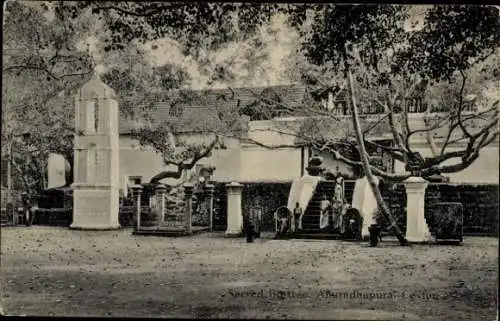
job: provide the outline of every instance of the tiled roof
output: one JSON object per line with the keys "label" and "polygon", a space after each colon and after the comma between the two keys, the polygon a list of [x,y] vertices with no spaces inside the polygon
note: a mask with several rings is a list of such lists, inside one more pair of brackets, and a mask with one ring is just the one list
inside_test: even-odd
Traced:
{"label": "tiled roof", "polygon": [[[154,126],[166,121],[175,128],[176,132],[201,132],[214,129],[223,129],[228,123],[227,119],[220,120],[220,116],[229,117],[233,120],[240,118],[236,110],[238,98],[240,102],[240,109],[258,101],[259,97],[264,91],[268,93],[263,95],[268,98],[274,91],[284,104],[293,107],[306,106],[309,102],[303,102],[306,95],[306,87],[301,85],[282,85],[267,87],[251,87],[228,89],[189,91],[178,90],[141,96],[133,95],[117,97],[121,113],[119,128],[121,134],[129,134],[131,130],[147,123]],[[250,123],[250,130],[257,128],[261,131],[266,128],[282,131],[292,131],[296,133],[301,129],[307,129],[308,135],[322,136],[326,138],[341,137],[354,134],[351,116],[339,116],[337,121],[331,117],[287,117],[266,121],[255,121]],[[391,137],[390,130],[387,119],[376,123],[382,115],[360,115],[363,129],[374,126],[367,138],[384,139]],[[74,97],[61,95],[52,99],[51,104],[61,104],[74,110]],[[412,118],[410,121],[412,129],[422,126],[421,114],[410,114]],[[475,133],[488,120],[477,120],[473,122],[468,122],[467,126]],[[441,128],[432,135],[438,140],[443,139],[446,134],[446,128]],[[418,133],[413,136],[416,140],[425,140],[425,133]],[[144,110],[148,110],[149,119],[144,119],[143,114]],[[461,134],[457,129],[453,136]],[[134,111],[131,116],[129,111]],[[269,135],[268,140],[274,135]],[[177,115],[176,111],[182,112]]]}
{"label": "tiled roof", "polygon": [[[130,133],[135,127],[148,122],[154,126],[164,122],[175,125],[178,131],[201,131],[206,128],[210,129],[227,125],[227,119],[221,120],[221,117],[238,117],[236,107],[240,99],[239,109],[241,110],[259,100],[259,95],[267,96],[276,94],[282,102],[293,107],[297,107],[303,102],[306,87],[298,85],[290,85],[282,86],[244,88],[191,91],[185,90],[177,90],[166,93],[152,94],[140,97],[128,96],[118,96],[119,109],[129,115],[128,111],[134,111],[131,115],[126,116],[122,113],[120,120],[120,133],[125,134]],[[146,121],[142,112],[146,110],[149,117]]]}
{"label": "tiled roof", "polygon": [[[144,95],[134,93],[129,95],[117,95],[118,107],[120,111],[119,130],[121,134],[130,134],[132,129],[137,129],[141,126],[148,125],[155,126],[163,122],[167,122],[179,132],[191,132],[224,127],[233,120],[239,118],[236,108],[239,98],[240,102],[240,112],[247,106],[259,101],[259,95],[266,97],[280,96],[281,102],[295,108],[302,104],[306,91],[305,86],[297,85],[281,85],[266,87],[250,87],[226,89],[202,90],[174,90],[166,92],[148,94]],[[49,103],[71,108],[70,121],[74,121],[74,109],[75,97],[62,93],[52,99]],[[221,121],[220,117],[224,117]]]}

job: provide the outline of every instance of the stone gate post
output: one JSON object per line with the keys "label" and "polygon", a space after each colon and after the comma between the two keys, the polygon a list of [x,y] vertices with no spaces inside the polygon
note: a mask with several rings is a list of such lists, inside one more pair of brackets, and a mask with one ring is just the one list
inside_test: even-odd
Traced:
{"label": "stone gate post", "polygon": [[214,194],[215,186],[211,184],[206,184],[204,187],[204,193],[206,198],[208,214],[209,216],[209,230],[213,232],[213,210]]}
{"label": "stone gate post", "polygon": [[427,242],[430,240],[430,232],[425,217],[425,192],[428,182],[420,177],[411,177],[403,182],[406,188],[407,200],[407,222],[406,239],[410,242],[418,243]]}
{"label": "stone gate post", "polygon": [[227,229],[225,233],[225,237],[240,237],[242,234],[243,220],[241,198],[242,191],[243,185],[236,182],[231,183],[226,185],[228,198],[227,203]]}
{"label": "stone gate post", "polygon": [[157,202],[158,220],[158,224],[162,226],[165,220],[165,194],[167,189],[165,185],[161,184],[160,184],[156,186],[155,191],[155,197]]}
{"label": "stone gate post", "polygon": [[133,195],[131,196],[133,197],[135,201],[136,213],[136,218],[137,220],[136,225],[136,229],[139,230],[140,229],[141,211],[141,196],[143,188],[141,185],[135,185],[131,187]]}
{"label": "stone gate post", "polygon": [[185,231],[188,235],[192,233],[192,202],[193,192],[194,186],[191,184],[185,184],[184,186],[185,208]]}

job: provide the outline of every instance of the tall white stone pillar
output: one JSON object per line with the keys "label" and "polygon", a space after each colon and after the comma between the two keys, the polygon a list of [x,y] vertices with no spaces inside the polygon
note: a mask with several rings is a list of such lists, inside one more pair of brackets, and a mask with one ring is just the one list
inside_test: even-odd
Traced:
{"label": "tall white stone pillar", "polygon": [[242,191],[243,185],[236,182],[231,183],[226,185],[227,191],[227,229],[225,233],[225,237],[238,237],[242,235],[243,220],[241,198]]}
{"label": "tall white stone pillar", "polygon": [[78,92],[75,101],[75,129],[74,155],[75,161],[73,191],[74,189],[73,222],[70,228],[99,230],[116,229],[120,227],[118,219],[119,203],[119,147],[118,124],[118,104],[114,99],[115,95],[114,91],[100,80],[96,73]]}
{"label": "tall white stone pillar", "polygon": [[422,178],[418,177],[411,177],[404,181],[407,197],[407,222],[406,239],[410,242],[417,243],[428,242],[430,239],[430,232],[424,215],[425,213],[425,192],[428,182]]}

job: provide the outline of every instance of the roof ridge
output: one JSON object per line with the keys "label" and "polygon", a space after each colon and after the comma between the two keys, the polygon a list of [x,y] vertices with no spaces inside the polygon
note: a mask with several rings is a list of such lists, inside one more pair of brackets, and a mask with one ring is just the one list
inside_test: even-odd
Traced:
{"label": "roof ridge", "polygon": [[252,89],[258,89],[262,90],[270,88],[296,88],[305,89],[307,86],[299,83],[293,83],[291,84],[286,84],[266,86],[249,86],[233,87],[229,86],[225,88],[211,88],[199,89],[185,88],[173,89],[155,92],[151,92],[140,95],[132,94],[134,93],[122,94],[117,94],[117,98],[134,97],[140,97],[138,96],[147,97],[153,97],[156,95],[168,95],[170,96],[182,92],[208,93],[219,93],[224,92],[231,91],[231,89],[235,91],[240,91]]}

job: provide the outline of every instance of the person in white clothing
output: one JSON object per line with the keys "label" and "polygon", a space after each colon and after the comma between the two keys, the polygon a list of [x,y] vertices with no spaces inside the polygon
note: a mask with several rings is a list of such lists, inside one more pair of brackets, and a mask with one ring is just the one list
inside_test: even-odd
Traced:
{"label": "person in white clothing", "polygon": [[334,195],[332,199],[332,228],[336,230],[340,230],[342,223],[342,216],[344,209],[344,185],[342,176],[338,176],[335,181]]}
{"label": "person in white clothing", "polygon": [[331,210],[331,204],[328,200],[326,195],[324,195],[322,200],[320,204],[320,229],[323,229],[329,226],[329,214]]}

